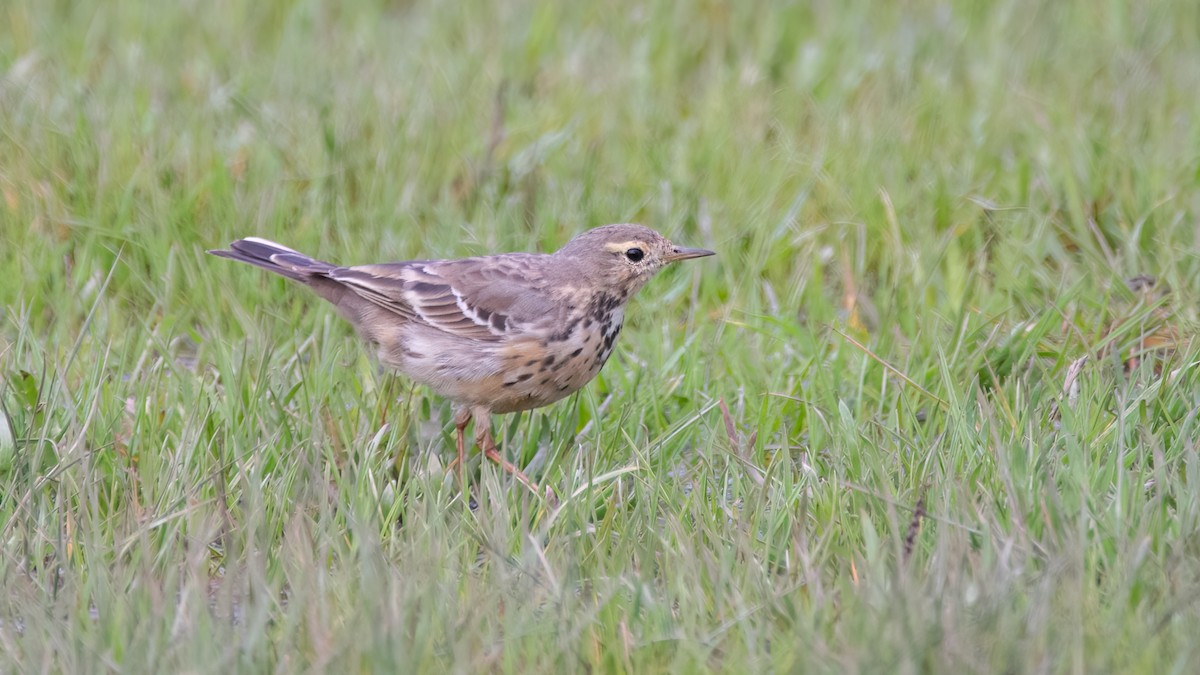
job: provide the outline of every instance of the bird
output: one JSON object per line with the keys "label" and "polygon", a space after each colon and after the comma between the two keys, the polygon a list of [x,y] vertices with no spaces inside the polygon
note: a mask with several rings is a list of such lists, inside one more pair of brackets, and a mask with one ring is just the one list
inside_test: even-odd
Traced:
{"label": "bird", "polygon": [[453,403],[457,464],[464,487],[465,435],[467,424],[474,421],[474,441],[483,454],[538,495],[538,486],[498,451],[490,429],[491,415],[518,412],[550,405],[581,389],[597,375],[611,355],[623,323],[627,302],[658,272],[673,262],[715,255],[713,250],[677,246],[653,229],[637,224],[610,224],[583,231],[553,253],[505,253],[455,259],[441,259],[344,266],[322,261],[265,238],[249,237],[232,242],[228,249],[208,250],[209,254],[253,265],[303,284],[334,306],[376,353],[381,364],[427,386]]}

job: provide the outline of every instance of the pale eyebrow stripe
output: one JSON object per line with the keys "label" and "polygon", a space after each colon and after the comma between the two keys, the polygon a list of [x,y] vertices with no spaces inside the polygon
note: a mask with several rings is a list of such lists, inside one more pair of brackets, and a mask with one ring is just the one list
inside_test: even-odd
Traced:
{"label": "pale eyebrow stripe", "polygon": [[618,243],[612,242],[605,244],[605,249],[614,252],[622,252],[630,248],[646,248],[647,244],[644,242],[636,240],[629,240],[631,241],[620,242]]}

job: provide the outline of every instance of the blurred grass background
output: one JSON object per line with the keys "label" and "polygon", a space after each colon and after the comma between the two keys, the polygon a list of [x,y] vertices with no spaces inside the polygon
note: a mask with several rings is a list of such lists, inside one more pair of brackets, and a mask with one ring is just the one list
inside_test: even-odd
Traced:
{"label": "blurred grass background", "polygon": [[[1181,1],[633,2],[134,1],[117,3],[10,0],[0,10],[0,671],[404,671],[1191,672],[1200,660],[1200,486],[1197,468],[1197,246],[1200,170],[1200,4]],[[596,382],[564,404],[496,422],[507,454],[569,498],[555,511],[486,466],[474,511],[441,468],[452,449],[447,405],[423,389],[381,373],[329,309],[287,282],[202,253],[252,233],[343,263],[553,249],[588,226],[642,221],[684,244],[717,249],[718,257],[663,274],[636,299],[617,354]]]}

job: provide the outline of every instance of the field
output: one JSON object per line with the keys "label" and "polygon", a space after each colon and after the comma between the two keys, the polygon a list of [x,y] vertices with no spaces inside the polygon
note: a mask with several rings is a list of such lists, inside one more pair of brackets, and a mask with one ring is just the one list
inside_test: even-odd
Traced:
{"label": "field", "polygon": [[[1200,3],[1180,1],[620,2],[213,0],[102,2],[7,0],[0,16],[0,672],[1048,672],[1195,672],[1200,661],[1200,304]],[[472,454],[476,498],[466,500],[446,466],[454,454],[449,403],[381,369],[332,310],[296,284],[204,253],[254,234],[345,264],[555,248],[586,227],[636,221],[719,254],[665,271],[634,299],[617,352],[594,383],[556,406],[493,420],[505,453],[563,497],[556,509]]]}

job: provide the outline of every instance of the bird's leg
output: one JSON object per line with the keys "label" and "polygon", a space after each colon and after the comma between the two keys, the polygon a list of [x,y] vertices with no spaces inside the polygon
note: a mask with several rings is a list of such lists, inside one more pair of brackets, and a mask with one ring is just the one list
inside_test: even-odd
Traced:
{"label": "bird's leg", "polygon": [[494,462],[519,481],[537,496],[547,498],[553,502],[557,501],[554,493],[548,486],[544,494],[540,491],[538,485],[525,475],[523,471],[505,458],[497,448],[490,430],[490,415],[488,411],[476,409],[475,414],[475,441],[481,448],[486,458]]}
{"label": "bird's leg", "polygon": [[466,484],[465,473],[465,430],[467,425],[471,419],[471,410],[465,406],[456,410],[454,415],[455,437],[457,456],[450,466],[451,470],[457,465],[460,483],[465,488]]}

